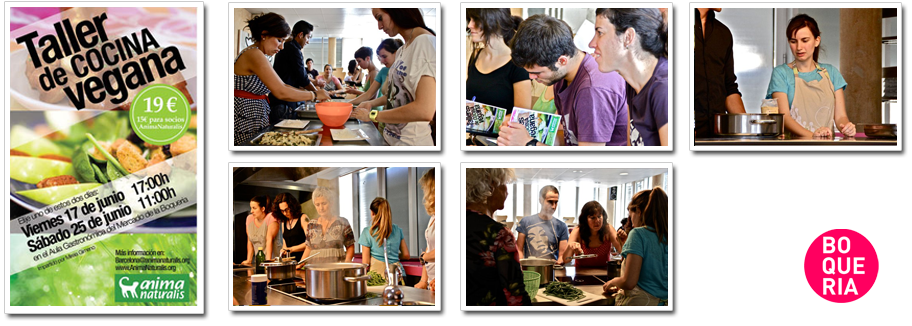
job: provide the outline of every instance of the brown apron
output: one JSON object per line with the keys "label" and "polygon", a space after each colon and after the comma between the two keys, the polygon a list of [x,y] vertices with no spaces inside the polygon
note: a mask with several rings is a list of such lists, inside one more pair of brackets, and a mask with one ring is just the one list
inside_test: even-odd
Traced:
{"label": "brown apron", "polygon": [[803,127],[811,132],[815,132],[822,127],[828,127],[833,133],[833,128],[835,124],[834,118],[835,102],[835,91],[827,70],[815,63],[817,71],[823,78],[820,80],[808,82],[799,77],[797,67],[794,62],[789,64],[793,71],[795,78],[795,91],[790,111],[791,117]]}

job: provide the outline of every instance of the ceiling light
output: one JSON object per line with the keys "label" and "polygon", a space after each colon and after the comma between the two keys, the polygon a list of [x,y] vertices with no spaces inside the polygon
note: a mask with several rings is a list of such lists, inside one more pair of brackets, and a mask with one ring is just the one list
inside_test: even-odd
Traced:
{"label": "ceiling light", "polygon": [[622,176],[626,176],[629,174],[626,172],[622,172],[618,175]]}

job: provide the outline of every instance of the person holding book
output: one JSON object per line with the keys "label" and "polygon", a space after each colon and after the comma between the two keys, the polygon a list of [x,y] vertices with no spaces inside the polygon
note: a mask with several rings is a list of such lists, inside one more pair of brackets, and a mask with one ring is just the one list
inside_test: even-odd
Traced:
{"label": "person holding book", "polygon": [[[554,100],[558,111],[562,116],[561,121],[564,132],[564,144],[570,146],[627,146],[627,127],[628,119],[625,80],[616,72],[604,73],[600,72],[596,61],[574,45],[572,31],[566,23],[550,16],[542,15],[535,15],[525,20],[519,27],[511,42],[511,53],[514,64],[524,68],[528,73],[530,78],[549,86],[554,85]],[[497,142],[500,146],[547,146],[529,135],[525,127],[517,122],[503,123]]]}
{"label": "person holding book", "polygon": [[467,31],[473,44],[473,51],[468,63],[466,85],[466,99],[506,109],[507,117],[513,112],[513,107],[528,108],[532,107],[531,96],[532,84],[526,71],[512,63],[510,47],[508,45],[522,19],[517,16],[512,16],[508,8],[466,8]]}

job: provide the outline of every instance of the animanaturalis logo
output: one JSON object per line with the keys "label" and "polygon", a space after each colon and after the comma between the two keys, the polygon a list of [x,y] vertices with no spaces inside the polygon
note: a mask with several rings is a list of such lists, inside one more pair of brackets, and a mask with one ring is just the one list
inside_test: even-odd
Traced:
{"label": "animanaturalis logo", "polygon": [[115,274],[115,302],[184,302],[189,301],[189,274]]}

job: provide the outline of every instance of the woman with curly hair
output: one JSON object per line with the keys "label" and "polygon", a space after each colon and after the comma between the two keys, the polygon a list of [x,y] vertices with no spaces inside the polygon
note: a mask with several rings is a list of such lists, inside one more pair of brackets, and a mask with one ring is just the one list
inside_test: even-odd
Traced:
{"label": "woman with curly hair", "polygon": [[425,252],[421,254],[419,258],[423,262],[421,279],[414,287],[434,291],[436,282],[436,240],[435,213],[436,209],[435,190],[435,169],[431,167],[422,177],[419,181],[423,191],[424,197],[424,206],[426,211],[431,217],[425,232],[425,237],[427,241],[427,248]]}
{"label": "woman with curly hair", "polygon": [[513,169],[494,168],[466,169],[466,233],[467,237],[466,276],[466,306],[481,305],[531,305],[530,295],[525,291],[522,268],[518,260],[516,244],[512,233],[501,224],[493,219],[494,212],[503,208],[508,194],[508,184],[514,180],[515,176]]}

